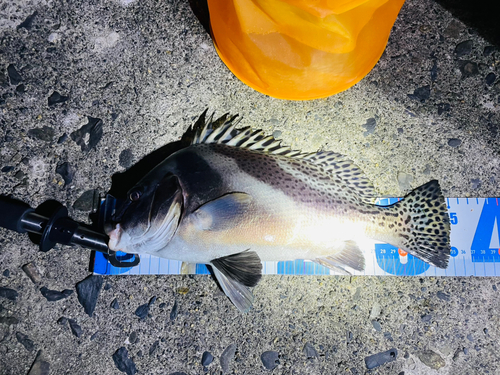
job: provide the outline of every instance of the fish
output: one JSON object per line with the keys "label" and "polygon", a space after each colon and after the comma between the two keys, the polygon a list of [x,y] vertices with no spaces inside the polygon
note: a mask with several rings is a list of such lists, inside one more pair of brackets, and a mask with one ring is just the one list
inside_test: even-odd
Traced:
{"label": "fish", "polygon": [[109,237],[108,245],[111,250],[134,254],[147,254],[192,264],[208,264],[224,292],[241,312],[249,311],[255,299],[251,290],[261,279],[263,261],[309,260],[345,274],[364,270],[366,260],[357,242],[367,239],[388,243],[437,267],[447,268],[450,252],[450,221],[445,200],[437,180],[433,180],[415,189],[395,204],[384,206],[374,204],[377,194],[371,181],[348,157],[331,151],[306,153],[283,146],[281,141],[248,126],[238,129],[239,117],[226,114],[215,120],[205,111],[183,137],[183,147],[163,160],[128,191],[128,197],[117,209],[105,230]]}

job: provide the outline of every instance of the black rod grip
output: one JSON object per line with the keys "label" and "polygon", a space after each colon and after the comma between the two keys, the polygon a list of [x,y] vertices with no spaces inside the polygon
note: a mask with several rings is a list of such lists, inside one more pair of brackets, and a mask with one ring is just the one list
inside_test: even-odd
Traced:
{"label": "black rod grip", "polygon": [[21,233],[27,232],[23,225],[22,219],[28,214],[34,211],[29,205],[21,201],[4,196],[0,196],[0,227],[1,227]]}

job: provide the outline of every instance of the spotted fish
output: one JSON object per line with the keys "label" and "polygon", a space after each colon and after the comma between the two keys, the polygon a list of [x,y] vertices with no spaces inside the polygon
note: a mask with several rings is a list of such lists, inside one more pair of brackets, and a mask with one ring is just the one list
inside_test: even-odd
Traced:
{"label": "spotted fish", "polygon": [[366,238],[391,244],[437,267],[446,268],[450,252],[450,226],[446,204],[437,181],[433,180],[409,193],[404,199],[390,206],[374,205],[376,193],[372,184],[358,167],[346,157],[334,152],[302,153],[281,145],[280,141],[248,127],[237,130],[236,116],[225,115],[217,120],[206,119],[205,112],[185,135],[186,147],[166,158],[129,191],[127,200],[115,213],[114,221],[106,225],[110,249],[130,253],[147,254],[190,263],[202,263],[210,265],[221,287],[238,309],[245,312],[252,306],[253,296],[249,288],[255,286],[261,277],[261,261],[310,260],[337,271],[364,270],[364,256],[357,243]]}

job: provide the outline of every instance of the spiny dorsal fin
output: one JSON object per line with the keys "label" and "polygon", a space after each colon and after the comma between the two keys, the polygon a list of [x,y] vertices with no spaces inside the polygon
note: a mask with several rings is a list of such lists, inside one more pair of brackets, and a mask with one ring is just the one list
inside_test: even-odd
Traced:
{"label": "spiny dorsal fin", "polygon": [[191,144],[216,143],[263,152],[268,154],[284,156],[307,161],[320,167],[326,172],[331,174],[345,182],[350,187],[357,192],[360,199],[368,203],[374,203],[376,196],[376,192],[372,183],[364,174],[361,169],[345,156],[334,152],[321,151],[314,153],[303,153],[298,150],[293,150],[287,146],[282,146],[280,140],[276,140],[273,136],[266,136],[262,130],[254,130],[249,127],[235,129],[239,122],[238,115],[231,116],[227,113],[213,121],[213,113],[206,121],[206,109],[193,126],[186,133],[183,139]]}

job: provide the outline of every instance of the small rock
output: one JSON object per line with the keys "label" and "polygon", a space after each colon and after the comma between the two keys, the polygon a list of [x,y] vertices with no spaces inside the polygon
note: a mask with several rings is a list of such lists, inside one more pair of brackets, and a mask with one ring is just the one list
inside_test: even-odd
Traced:
{"label": "small rock", "polygon": [[97,195],[97,194],[96,190],[88,190],[83,193],[73,204],[73,208],[80,211],[88,212],[92,210],[94,205],[94,199]]}
{"label": "small rock", "polygon": [[223,371],[224,372],[228,372],[229,370],[229,365],[230,363],[234,358],[236,351],[236,346],[235,344],[231,344],[224,350],[220,358],[220,364]]}
{"label": "small rock", "polygon": [[99,331],[96,332],[90,336],[90,341],[92,341],[96,339],[99,335]]}
{"label": "small rock", "polygon": [[428,314],[426,314],[421,317],[422,322],[428,322],[432,319],[432,315]]}
{"label": "small rock", "polygon": [[469,334],[466,336],[469,341],[473,342],[474,340],[472,336],[472,334]]}
{"label": "small rock", "polygon": [[86,152],[94,148],[98,144],[101,139],[103,134],[103,130],[102,128],[103,124],[102,120],[98,118],[93,118],[87,115],[88,123],[84,125],[79,129],[75,131],[70,134],[71,139],[77,143],[81,148],[82,152]]}
{"label": "small rock", "polygon": [[2,166],[1,172],[6,173],[8,173],[12,171],[13,169],[14,171],[14,166],[4,166],[3,168]]}
{"label": "small rock", "polygon": [[35,359],[29,371],[28,375],[49,375],[50,367],[50,366],[49,362],[42,360],[42,352],[43,351],[39,350]]}
{"label": "small rock", "polygon": [[76,337],[80,337],[82,335],[83,331],[80,325],[77,324],[76,320],[72,319],[68,319],[69,325],[72,332]]}
{"label": "small rock", "polygon": [[381,324],[377,321],[374,320],[371,322],[373,327],[376,331],[380,332],[382,328],[381,329]]}
{"label": "small rock", "polygon": [[456,39],[458,38],[463,27],[462,27],[461,23],[454,19],[450,23],[446,28],[444,32],[444,36]]}
{"label": "small rock", "polygon": [[28,336],[20,332],[16,332],[16,337],[17,341],[23,345],[27,351],[31,351],[34,349],[34,345],[33,341],[28,338]]}
{"label": "small rock", "polygon": [[159,307],[160,309],[164,309],[166,307],[166,303],[164,302],[162,303],[160,303]]}
{"label": "small rock", "polygon": [[385,364],[396,360],[397,356],[397,350],[394,348],[385,352],[377,353],[367,357],[365,357],[365,364],[367,368],[368,369],[372,369],[374,368]]}
{"label": "small rock", "polygon": [[44,126],[41,128],[36,128],[28,130],[28,136],[29,136],[36,139],[47,142],[52,142],[55,134],[55,132],[53,128],[48,126]]}
{"label": "small rock", "polygon": [[128,359],[128,352],[126,348],[125,347],[121,347],[114,353],[112,357],[116,367],[122,372],[124,372],[128,375],[133,375],[137,372],[135,364],[129,357]]}
{"label": "small rock", "polygon": [[11,270],[7,269],[5,270],[4,270],[2,274],[4,275],[2,276],[9,278],[10,276],[10,271]]}
{"label": "small rock", "polygon": [[374,302],[374,303],[371,310],[370,315],[370,320],[373,320],[379,316],[381,312],[381,306],[378,302]]}
{"label": "small rock", "polygon": [[151,347],[150,346],[149,352],[149,356],[152,356],[157,350],[159,346],[159,340],[155,341]]}
{"label": "small rock", "polygon": [[13,64],[11,64],[7,66],[7,71],[11,85],[16,86],[22,81],[22,77],[21,76],[17,71],[14,65]]}
{"label": "small rock", "polygon": [[15,302],[18,296],[18,292],[16,290],[4,287],[0,287],[0,297],[2,297],[8,299]]}
{"label": "small rock", "polygon": [[178,315],[178,304],[176,299],[174,303],[174,304],[170,313],[170,319],[171,321],[175,320],[175,319]]}
{"label": "small rock", "polygon": [[437,62],[435,59],[434,62],[430,72],[431,77],[431,81],[434,82],[437,80],[437,77],[439,70],[437,66]]}
{"label": "small rock", "polygon": [[62,317],[58,319],[57,322],[60,325],[65,326],[67,324],[68,320],[66,317]]}
{"label": "small rock", "polygon": [[449,301],[450,300],[450,296],[442,291],[438,291],[436,295],[438,298],[445,301]]}
{"label": "small rock", "polygon": [[303,352],[305,355],[307,359],[312,358],[318,358],[318,354],[316,350],[312,344],[308,342],[307,341],[303,348]]}
{"label": "small rock", "polygon": [[486,76],[485,80],[486,84],[490,86],[494,83],[496,79],[496,75],[492,72],[491,72]]}
{"label": "small rock", "polygon": [[66,289],[61,292],[53,290],[50,290],[45,287],[41,287],[40,291],[45,298],[49,301],[56,301],[64,299],[68,297],[72,294],[73,294],[73,290]]}
{"label": "small rock", "polygon": [[112,285],[108,283],[107,282],[104,286],[104,290],[106,291],[111,289],[112,287]]}
{"label": "small rock", "polygon": [[440,115],[444,113],[445,112],[449,111],[451,107],[449,103],[441,103],[437,104],[438,111],[438,115]]}
{"label": "small rock", "polygon": [[472,40],[468,40],[458,44],[455,49],[455,54],[458,56],[456,57],[461,57],[470,54],[472,51],[473,44]]}
{"label": "small rock", "polygon": [[353,338],[353,333],[350,331],[349,330],[346,334],[346,339],[347,343],[351,342]]}
{"label": "small rock", "polygon": [[35,12],[30,15],[20,24],[17,27],[18,30],[22,28],[25,28],[26,30],[30,30],[32,27],[33,22],[38,13],[36,10]]}
{"label": "small rock", "polygon": [[494,46],[486,46],[483,51],[483,56],[490,56],[496,49],[496,47]]}
{"label": "small rock", "polygon": [[119,304],[117,298],[115,298],[112,302],[110,306],[114,309],[116,310],[119,309]]}
{"label": "small rock", "polygon": [[13,325],[17,324],[19,323],[19,319],[16,318],[11,316],[5,317],[7,316],[0,316],[0,324]]}
{"label": "small rock", "polygon": [[376,122],[375,118],[369,118],[364,125],[361,125],[367,130],[363,134],[365,137],[369,135],[374,133],[375,131],[376,126]]}
{"label": "small rock", "polygon": [[48,106],[53,106],[53,105],[65,102],[70,98],[67,96],[59,95],[61,94],[56,91],[54,91],[48,99]]}
{"label": "small rock", "polygon": [[281,137],[282,133],[282,131],[278,130],[273,131],[273,135],[272,133],[273,138],[278,139]]}
{"label": "small rock", "polygon": [[16,87],[15,91],[19,94],[21,94],[25,92],[26,90],[26,88],[24,84],[20,84]]}
{"label": "small rock", "polygon": [[75,172],[68,162],[65,162],[56,166],[56,173],[60,174],[63,179],[65,183],[64,186],[66,186],[70,184],[73,180],[74,174]]}
{"label": "small rock", "polygon": [[472,187],[473,189],[477,189],[481,188],[482,184],[481,180],[479,179],[471,179]]}
{"label": "small rock", "polygon": [[477,63],[469,61],[459,61],[458,64],[459,64],[459,68],[462,74],[463,79],[477,75],[479,71]]}
{"label": "small rock", "polygon": [[96,306],[98,297],[103,284],[103,279],[101,275],[90,275],[90,276],[81,281],[76,284],[76,289],[78,297],[78,300],[83,307],[85,312],[91,317]]}
{"label": "small rock", "polygon": [[426,175],[430,175],[431,171],[431,169],[430,165],[426,164],[425,167],[425,168],[422,173]]}
{"label": "small rock", "polygon": [[390,332],[384,332],[384,337],[390,341],[394,341],[393,340],[392,336]]}
{"label": "small rock", "polygon": [[408,94],[409,99],[417,100],[423,103],[424,102],[430,97],[430,87],[431,86],[428,85],[421,87],[415,89],[413,94]]}
{"label": "small rock", "polygon": [[272,370],[278,366],[280,364],[279,359],[279,353],[275,351],[267,351],[263,353],[262,353],[260,358],[264,366],[267,370]]}
{"label": "small rock", "polygon": [[149,312],[149,304],[145,304],[141,305],[136,309],[135,314],[137,316],[142,320],[146,319],[147,316]]}
{"label": "small rock", "polygon": [[133,331],[130,335],[129,337],[129,341],[132,345],[133,344],[137,343],[139,339],[138,336],[137,331]]}
{"label": "small rock", "polygon": [[66,133],[62,133],[64,134],[60,136],[57,141],[57,144],[61,144],[65,142],[68,138],[68,134]]}
{"label": "small rock", "polygon": [[202,356],[201,363],[203,366],[207,366],[211,364],[214,358],[212,354],[210,352],[206,351],[205,351]]}
{"label": "small rock", "polygon": [[433,351],[431,350],[426,350],[424,351],[418,352],[417,355],[421,362],[428,366],[429,367],[437,370],[440,368],[445,366],[445,362],[443,358]]}
{"label": "small rock", "polygon": [[461,140],[456,138],[453,138],[448,140],[448,145],[451,147],[456,147],[460,146],[462,142]]}
{"label": "small rock", "polygon": [[134,158],[132,151],[130,149],[126,149],[122,151],[119,156],[119,165],[123,167],[124,168],[128,168],[132,165]]}

